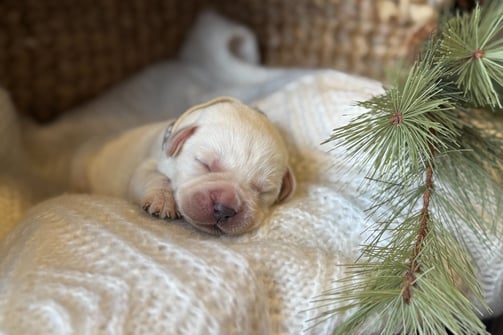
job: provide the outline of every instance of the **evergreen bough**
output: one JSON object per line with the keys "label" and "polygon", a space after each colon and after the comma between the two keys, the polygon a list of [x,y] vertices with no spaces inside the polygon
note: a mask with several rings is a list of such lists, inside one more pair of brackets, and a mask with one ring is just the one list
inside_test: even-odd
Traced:
{"label": "evergreen bough", "polygon": [[346,149],[348,156],[367,175],[362,190],[374,192],[374,204],[369,210],[369,218],[375,225],[373,234],[363,247],[361,257],[348,267],[349,274],[335,291],[327,292],[320,300],[334,307],[319,317],[323,320],[336,313],[351,312],[351,316],[336,330],[335,334],[364,334],[366,325],[382,326],[382,334],[472,334],[487,334],[479,316],[490,309],[484,304],[472,259],[462,238],[464,233],[475,235],[481,243],[487,243],[488,235],[499,234],[503,223],[502,154],[503,150],[501,109],[503,102],[503,3],[493,0],[483,8],[477,6],[471,14],[458,14],[445,19],[430,39],[405,78],[385,90],[383,94],[357,104],[368,110],[345,126],[335,129],[327,142]]}

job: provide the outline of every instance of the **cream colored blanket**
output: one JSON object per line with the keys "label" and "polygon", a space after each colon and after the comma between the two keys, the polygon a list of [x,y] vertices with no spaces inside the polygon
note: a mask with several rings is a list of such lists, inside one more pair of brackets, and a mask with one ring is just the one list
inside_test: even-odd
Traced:
{"label": "cream colored blanket", "polygon": [[[102,97],[70,113],[52,125],[41,127],[16,118],[7,94],[0,94],[0,219],[3,238],[0,243],[0,334],[303,334],[328,334],[348,315],[336,315],[330,321],[317,325],[310,320],[326,309],[315,298],[338,285],[336,281],[344,276],[344,267],[337,265],[352,262],[358,255],[369,222],[364,215],[370,199],[355,192],[363,178],[343,158],[342,153],[321,145],[333,128],[344,124],[363,111],[353,103],[381,92],[380,83],[332,71],[311,71],[268,69],[255,65],[258,55],[253,36],[246,29],[208,13],[200,19],[177,60],[153,66]],[[93,195],[64,194],[72,153],[82,140],[144,123],[171,118],[193,104],[221,94],[232,95],[259,107],[284,131],[295,158],[293,162],[298,181],[298,191],[291,201],[277,207],[256,232],[237,237],[213,237],[196,231],[182,221],[166,222],[148,216],[140,208],[123,200]],[[479,246],[467,232],[465,239],[476,257],[484,293],[489,304],[498,314],[503,310],[502,293],[503,248],[500,243],[490,252]],[[240,48],[232,53],[228,47],[231,39],[240,40]],[[370,326],[364,335],[379,331]]]}

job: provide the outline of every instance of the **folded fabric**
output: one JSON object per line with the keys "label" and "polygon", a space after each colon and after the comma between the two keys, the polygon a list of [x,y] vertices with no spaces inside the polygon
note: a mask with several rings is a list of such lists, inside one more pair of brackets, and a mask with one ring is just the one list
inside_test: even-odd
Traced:
{"label": "folded fabric", "polygon": [[[356,255],[365,225],[362,200],[355,199],[351,184],[330,172],[335,161],[319,147],[319,142],[329,134],[329,124],[335,125],[358,109],[350,105],[356,95],[362,96],[379,89],[379,85],[329,71],[323,75],[305,78],[288,85],[281,91],[257,102],[258,106],[287,133],[292,151],[296,152],[295,168],[299,184],[298,193],[293,200],[277,208],[258,231],[237,238],[208,236],[195,231],[181,222],[167,223],[148,216],[139,208],[123,200],[90,195],[66,195],[47,201],[32,209],[19,226],[4,240],[1,265],[2,281],[3,323],[8,333],[21,334],[35,331],[39,334],[64,333],[72,328],[76,333],[225,334],[298,334],[316,323],[307,321],[323,310],[312,299],[333,287],[333,281],[343,276],[344,269],[336,264],[351,262]],[[326,91],[338,92],[334,98],[339,102],[333,108],[309,87],[318,89],[326,86]],[[342,319],[342,315],[309,331],[313,333],[327,333]],[[319,103],[328,108],[312,109]]]}

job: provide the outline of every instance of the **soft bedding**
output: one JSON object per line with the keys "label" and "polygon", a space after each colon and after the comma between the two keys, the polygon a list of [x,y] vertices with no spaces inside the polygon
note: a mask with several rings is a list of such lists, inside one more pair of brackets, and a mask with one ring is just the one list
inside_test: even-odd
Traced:
{"label": "soft bedding", "polygon": [[[0,243],[0,334],[302,334],[329,334],[347,315],[340,314],[321,324],[312,319],[328,308],[316,300],[324,291],[337,287],[337,280],[344,277],[344,265],[355,260],[369,224],[364,211],[370,200],[356,191],[363,178],[344,158],[341,152],[319,144],[327,138],[333,128],[346,123],[363,110],[353,104],[381,92],[381,83],[328,70],[314,71],[263,68],[256,64],[258,54],[252,33],[241,27],[210,13],[202,16],[186,43],[178,59],[153,66],[100,98],[67,114],[49,126],[38,126],[16,118],[7,94],[0,95],[0,139],[0,214],[2,239]],[[298,181],[298,190],[292,200],[277,207],[257,231],[238,237],[210,236],[194,230],[182,221],[162,221],[148,216],[138,207],[124,200],[94,195],[69,193],[66,182],[75,150],[84,139],[95,138],[139,124],[171,118],[193,104],[221,94],[235,96],[261,109],[285,134],[294,157],[293,165]],[[496,314],[503,310],[502,291],[503,246],[495,239],[487,242],[497,246],[490,250],[479,245],[469,232],[464,237],[477,263],[484,295]],[[229,49],[231,39],[239,39],[241,47],[237,52]],[[370,324],[363,334],[378,332],[378,328]]]}

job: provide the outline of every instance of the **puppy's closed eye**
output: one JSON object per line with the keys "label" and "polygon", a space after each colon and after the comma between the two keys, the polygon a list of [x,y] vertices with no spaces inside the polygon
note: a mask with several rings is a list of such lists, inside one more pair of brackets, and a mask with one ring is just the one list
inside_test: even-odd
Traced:
{"label": "puppy's closed eye", "polygon": [[202,159],[197,157],[194,158],[196,162],[208,172],[212,172],[211,164],[208,163]]}
{"label": "puppy's closed eye", "polygon": [[252,190],[261,196],[264,195],[268,195],[276,192],[276,190],[274,189],[268,189],[263,187],[263,186],[256,183],[253,183],[251,186]]}
{"label": "puppy's closed eye", "polygon": [[274,189],[268,189],[264,190],[261,190],[259,194],[263,196],[271,195],[276,193],[276,190]]}

